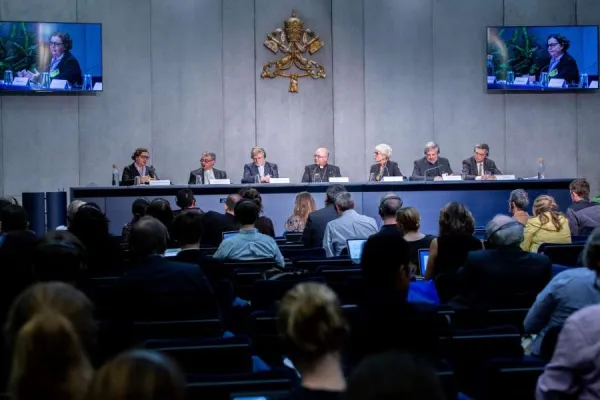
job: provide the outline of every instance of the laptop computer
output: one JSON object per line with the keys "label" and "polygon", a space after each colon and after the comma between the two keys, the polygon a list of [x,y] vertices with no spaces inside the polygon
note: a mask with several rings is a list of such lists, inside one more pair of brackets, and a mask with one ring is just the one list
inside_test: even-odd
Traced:
{"label": "laptop computer", "polygon": [[226,232],[223,232],[222,237],[223,240],[230,238],[238,234],[240,232],[238,231],[230,231]]}
{"label": "laptop computer", "polygon": [[427,263],[429,256],[429,249],[419,249],[418,252],[419,268],[419,272],[421,276],[424,276],[426,271]]}
{"label": "laptop computer", "polygon": [[171,249],[167,249],[164,254],[164,257],[174,257],[179,253],[181,249],[179,248],[169,248]]}
{"label": "laptop computer", "polygon": [[347,246],[349,258],[355,263],[360,263],[361,258],[364,245],[367,239],[347,239]]}

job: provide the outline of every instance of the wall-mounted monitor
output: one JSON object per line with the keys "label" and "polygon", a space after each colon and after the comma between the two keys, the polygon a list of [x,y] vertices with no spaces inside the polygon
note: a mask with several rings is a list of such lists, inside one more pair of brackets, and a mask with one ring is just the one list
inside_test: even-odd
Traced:
{"label": "wall-mounted monitor", "polygon": [[0,21],[0,93],[5,92],[90,92],[103,90],[102,72],[102,26],[98,23],[64,23],[9,21]]}
{"label": "wall-mounted monitor", "polygon": [[503,26],[503,27],[487,27],[487,57],[485,61],[488,90],[515,91],[546,91],[550,92],[573,91],[589,91],[598,89],[598,58],[599,45],[598,26]]}

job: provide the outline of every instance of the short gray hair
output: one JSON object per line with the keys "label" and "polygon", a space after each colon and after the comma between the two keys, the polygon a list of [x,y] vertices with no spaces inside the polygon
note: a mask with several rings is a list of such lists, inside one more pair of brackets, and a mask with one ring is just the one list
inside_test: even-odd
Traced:
{"label": "short gray hair", "polygon": [[69,205],[67,209],[67,219],[68,221],[72,221],[80,207],[87,203],[81,200],[73,200]]}
{"label": "short gray hair", "polygon": [[354,201],[353,201],[350,193],[346,191],[347,192],[342,192],[337,195],[335,199],[335,204],[339,209],[341,212],[346,211],[354,208]]}
{"label": "short gray hair", "polygon": [[600,228],[596,227],[593,231],[588,238],[584,249],[584,253],[583,257],[585,266],[599,274],[600,272]]}
{"label": "short gray hair", "polygon": [[216,154],[212,152],[206,152],[206,151],[202,153],[201,158],[203,158],[204,156],[208,156],[212,159],[210,160],[216,160]]}
{"label": "short gray hair", "polygon": [[387,158],[389,159],[391,157],[392,153],[392,147],[388,145],[383,143],[378,145],[375,148],[375,150],[379,152]]}
{"label": "short gray hair", "polygon": [[432,141],[426,143],[424,149],[424,150],[425,155],[429,150],[434,149],[438,150],[439,153],[439,146],[436,142]]}
{"label": "short gray hair", "polygon": [[510,194],[509,200],[509,204],[514,203],[517,208],[521,210],[525,210],[528,206],[529,204],[529,200],[528,195],[526,191],[522,189],[514,189]]}
{"label": "short gray hair", "polygon": [[486,225],[486,231],[489,242],[496,246],[507,246],[518,245],[523,241],[524,235],[524,226],[516,221],[511,217],[506,215],[497,215]]}

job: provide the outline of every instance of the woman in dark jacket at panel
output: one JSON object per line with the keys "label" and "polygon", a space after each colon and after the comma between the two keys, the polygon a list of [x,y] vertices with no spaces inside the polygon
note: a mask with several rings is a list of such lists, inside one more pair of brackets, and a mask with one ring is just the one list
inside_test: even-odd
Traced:
{"label": "woman in dark jacket at panel", "polygon": [[371,166],[369,180],[379,182],[386,176],[402,176],[402,174],[397,163],[389,160],[392,153],[392,148],[386,144],[380,144],[375,147],[374,160],[376,163]]}
{"label": "woman in dark jacket at panel", "polygon": [[547,49],[551,58],[547,66],[542,68],[541,72],[548,72],[549,79],[565,79],[566,83],[571,85],[579,83],[579,71],[576,60],[567,52],[570,46],[570,41],[565,37],[559,34],[551,34],[547,40]]}

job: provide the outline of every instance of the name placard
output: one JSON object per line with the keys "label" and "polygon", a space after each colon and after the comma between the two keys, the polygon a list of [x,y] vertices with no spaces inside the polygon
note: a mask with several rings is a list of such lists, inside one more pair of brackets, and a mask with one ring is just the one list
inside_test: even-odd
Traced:
{"label": "name placard", "polygon": [[565,84],[565,80],[563,79],[554,78],[549,81],[548,87],[553,88],[563,88]]}
{"label": "name placard", "polygon": [[384,182],[402,182],[404,181],[404,177],[402,176],[386,176],[381,180]]}
{"label": "name placard", "polygon": [[150,186],[166,186],[171,185],[171,181],[169,180],[150,180],[149,183]]}
{"label": "name placard", "polygon": [[589,88],[598,89],[599,87],[599,82],[597,81],[592,81],[589,86]]}
{"label": "name placard", "polygon": [[487,83],[490,84],[494,84],[496,81],[496,77],[494,76],[487,76]]}
{"label": "name placard", "polygon": [[347,183],[349,182],[349,178],[347,177],[331,177],[327,180],[331,183]]}
{"label": "name placard", "polygon": [[442,178],[443,181],[461,181],[462,179],[460,175],[443,175]]}
{"label": "name placard", "polygon": [[210,185],[228,185],[231,183],[230,180],[231,179],[210,179],[209,182]]}
{"label": "name placard", "polygon": [[93,91],[101,91],[103,90],[103,86],[102,82],[96,82],[93,87]]}
{"label": "name placard", "polygon": [[69,81],[65,80],[53,79],[50,84],[50,89],[56,89],[63,90],[67,88],[68,82]]}
{"label": "name placard", "polygon": [[280,184],[289,184],[290,182],[290,178],[275,178],[271,177],[269,183]]}
{"label": "name placard", "polygon": [[495,175],[496,180],[514,180],[516,179],[515,175]]}
{"label": "name placard", "polygon": [[17,77],[13,79],[12,85],[15,86],[26,87],[29,83],[29,78],[25,77]]}
{"label": "name placard", "polygon": [[527,85],[528,83],[528,77],[516,77],[514,81],[514,84],[517,85]]}

